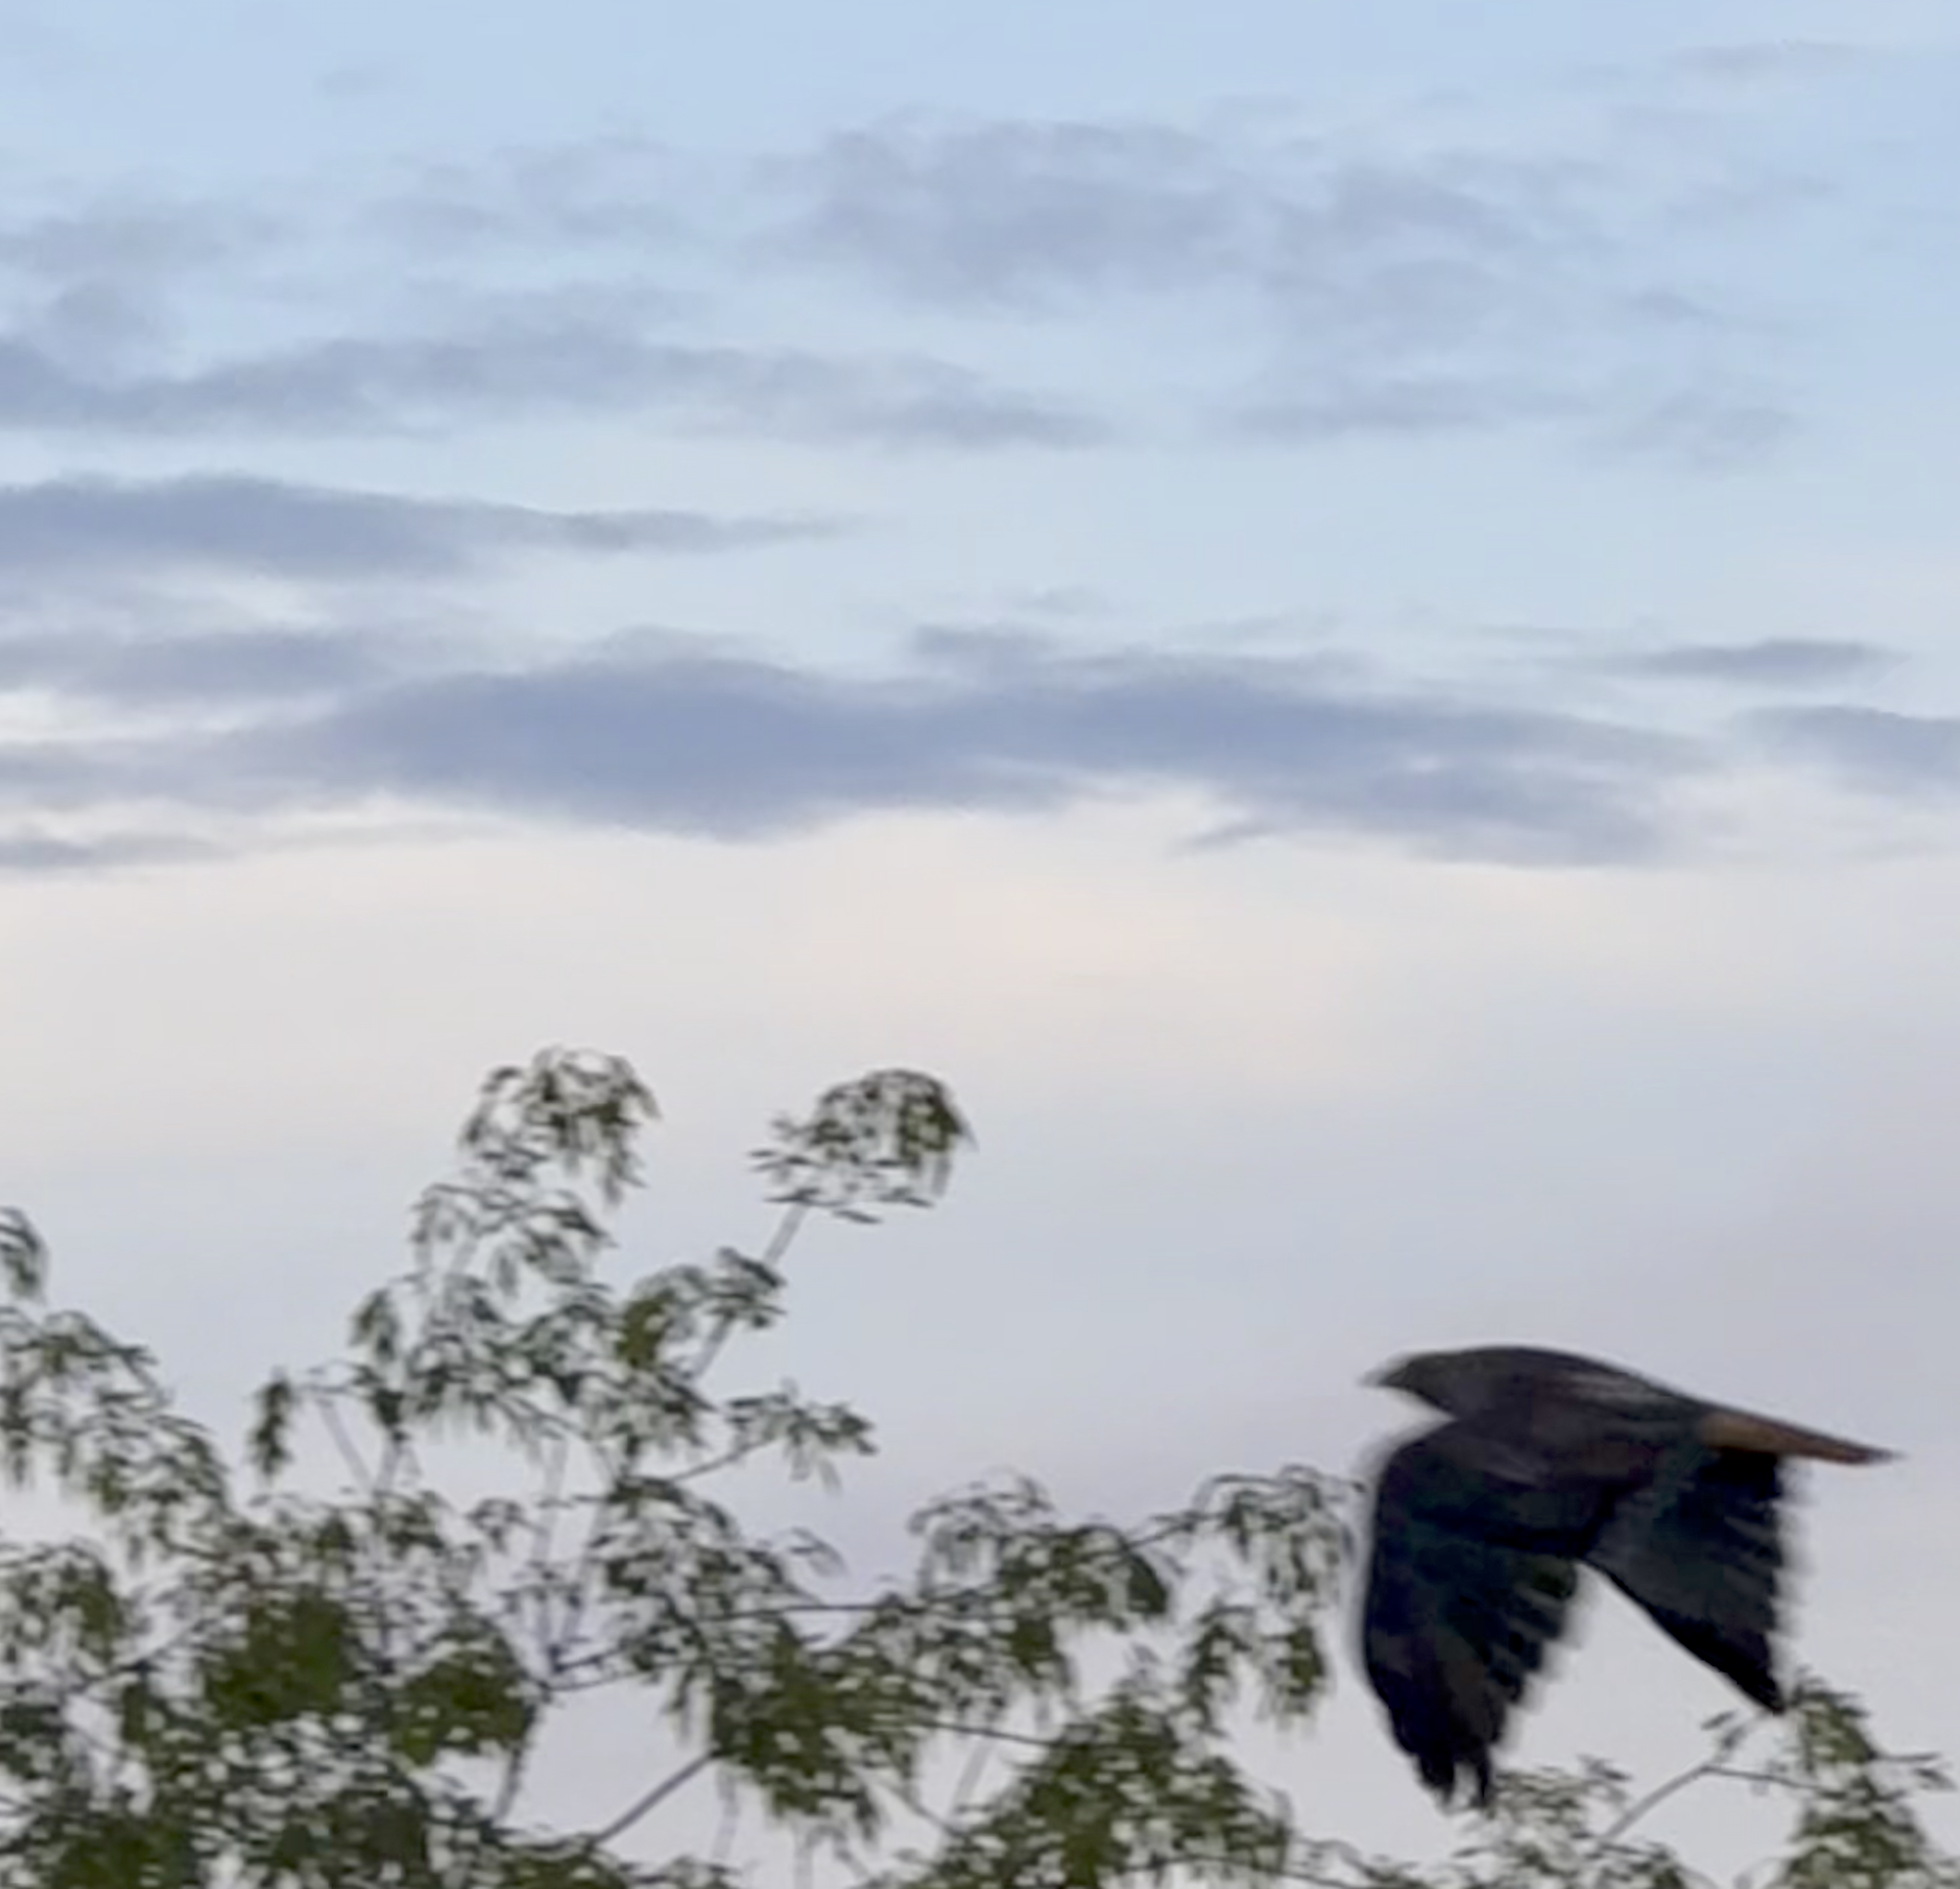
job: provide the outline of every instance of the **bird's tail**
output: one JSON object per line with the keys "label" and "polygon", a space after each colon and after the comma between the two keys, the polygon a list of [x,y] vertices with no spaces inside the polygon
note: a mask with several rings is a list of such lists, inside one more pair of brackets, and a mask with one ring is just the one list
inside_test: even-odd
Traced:
{"label": "bird's tail", "polygon": [[1711,1447],[1783,1457],[1796,1457],[1844,1464],[1866,1464],[1893,1459],[1896,1452],[1834,1437],[1742,1411],[1720,1409],[1707,1412],[1699,1424],[1701,1440]]}

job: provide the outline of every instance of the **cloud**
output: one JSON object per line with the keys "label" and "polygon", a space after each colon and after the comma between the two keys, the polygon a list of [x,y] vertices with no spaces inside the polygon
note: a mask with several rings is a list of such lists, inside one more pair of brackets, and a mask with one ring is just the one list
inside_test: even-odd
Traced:
{"label": "cloud", "polygon": [[912,661],[885,677],[855,678],[668,639],[628,640],[529,666],[387,673],[356,657],[339,677],[318,645],[211,640],[132,655],[100,650],[62,678],[41,651],[38,680],[74,693],[207,706],[283,696],[277,712],[249,725],[0,744],[0,804],[26,813],[166,799],[194,811],[352,807],[379,795],[415,804],[746,839],[795,832],[873,810],[1058,809],[1093,796],[1153,791],[1196,793],[1217,804],[1222,833],[1331,832],[1370,836],[1442,855],[1562,862],[1637,858],[1665,843],[1668,791],[1708,764],[1691,746],[1660,731],[1382,682],[1351,663],[1128,651],[1083,655],[1041,636],[968,634],[924,639]]}
{"label": "cloud", "polygon": [[807,350],[653,342],[623,327],[571,320],[422,337],[353,337],[302,342],[181,372],[93,371],[71,366],[29,339],[0,338],[0,424],[42,431],[78,430],[167,435],[224,430],[287,435],[346,433],[401,434],[479,421],[576,413],[656,414],[691,430],[887,448],[935,446],[971,450],[1083,446],[1108,437],[1107,425],[1073,403],[1005,387],[978,373],[917,355],[830,355]]}
{"label": "cloud", "polygon": [[1667,76],[1696,85],[1750,91],[1775,83],[1831,74],[1868,61],[1872,49],[1845,41],[1790,37],[1767,40],[1720,43],[1682,49],[1667,56],[1663,67]]}
{"label": "cloud", "polygon": [[485,162],[471,164],[437,161],[425,163],[370,213],[377,229],[425,254],[433,247],[448,254],[552,247],[622,247],[641,253],[654,246],[665,252],[692,238],[695,209],[705,180],[679,152],[644,137],[609,135],[574,144],[543,144],[508,148]]}
{"label": "cloud", "polygon": [[[1734,266],[1737,244],[1806,206],[1799,193],[1759,202],[1761,164],[1739,139],[1714,135],[1663,153],[1630,149],[1613,114],[1562,100],[1559,112],[1387,112],[1370,126],[1331,126],[1268,108],[1223,108],[1188,119],[908,115],[857,126],[762,158],[676,151],[640,137],[597,137],[266,190],[256,205],[93,202],[22,215],[0,226],[0,265],[31,287],[34,305],[0,315],[0,424],[24,430],[148,436],[401,434],[564,415],[638,414],[678,429],[883,450],[1068,449],[1110,442],[1124,375],[1135,406],[1162,406],[1165,317],[1176,335],[1176,397],[1215,433],[1274,444],[1530,426],[1716,470],[1777,449],[1796,424]],[[1090,403],[1020,379],[1043,343],[1028,323],[1090,319],[1109,379]],[[1643,84],[1738,91],[1790,56],[1768,47],[1710,48]],[[908,348],[920,306],[975,320],[958,358]],[[855,349],[816,346],[807,311],[838,315],[838,287],[858,297]],[[1694,234],[1694,214],[1747,199],[1747,223]]]}
{"label": "cloud", "polygon": [[[1107,437],[1107,424],[1066,397],[1012,386],[978,368],[899,346],[828,349],[807,344],[800,324],[787,336],[748,339],[756,273],[722,228],[739,197],[738,167],[629,139],[597,139],[396,170],[377,192],[373,179],[291,180],[236,203],[62,197],[0,218],[0,425],[18,430],[132,435],[400,434],[564,414],[645,415],[683,430],[894,448],[1072,448]],[[691,272],[712,285],[680,288],[664,277]]]}
{"label": "cloud", "polygon": [[180,302],[215,288],[232,303],[261,287],[265,266],[304,235],[288,210],[274,214],[237,202],[158,197],[142,190],[88,196],[52,190],[37,193],[30,182],[17,192],[12,214],[0,216],[0,414],[40,377],[53,383],[135,371],[144,358],[160,355],[172,343]]}
{"label": "cloud", "polygon": [[724,518],[682,510],[557,511],[488,502],[434,499],[368,490],[336,489],[237,475],[197,475],[148,480],[78,477],[0,487],[0,562],[11,579],[192,568],[339,581],[453,576],[520,552],[705,553],[748,548],[835,531],[838,521],[792,517]]}
{"label": "cloud", "polygon": [[1960,787],[1960,717],[1907,712],[1862,705],[1834,704],[1766,709],[1750,718],[1750,727],[1775,749],[1822,763],[1854,785],[1875,792],[1913,794],[1950,792]]}
{"label": "cloud", "polygon": [[1661,738],[1567,718],[1400,694],[1341,693],[1295,667],[1144,655],[1071,658],[1051,648],[947,674],[917,673],[864,684],[750,659],[675,654],[650,661],[592,660],[517,674],[451,676],[380,691],[282,737],[281,752],[322,781],[502,809],[739,837],[788,831],[871,808],[1056,808],[1096,793],[1147,788],[1195,789],[1214,797],[1234,820],[1273,830],[1334,828],[1389,836],[1440,852],[1565,858],[1624,857],[1658,839],[1654,792],[1686,759]]}
{"label": "cloud", "polygon": [[1605,658],[1598,666],[1631,676],[1753,688],[1817,686],[1876,675],[1896,665],[1898,656],[1882,645],[1853,639],[1780,636],[1739,642],[1669,643]]}
{"label": "cloud", "polygon": [[1701,470],[1720,472],[1752,464],[1772,453],[1792,435],[1798,425],[1794,411],[1785,403],[1738,381],[1726,387],[1687,387],[1666,393],[1620,416],[1609,416],[1594,437],[1608,450],[1634,457],[1659,457]]}
{"label": "cloud", "polygon": [[[0,695],[33,689],[83,702],[221,709],[234,704],[343,694],[395,667],[379,638],[339,630],[288,629],[90,636],[72,631],[0,637]],[[0,744],[0,780],[5,778],[6,748]]]}
{"label": "cloud", "polygon": [[133,193],[15,212],[0,221],[0,279],[65,288],[81,282],[156,287],[237,261],[277,240],[278,225],[271,219],[221,202],[167,199]]}
{"label": "cloud", "polygon": [[[13,868],[64,862],[71,822],[177,820],[187,843],[208,844],[212,818],[271,832],[288,815],[349,816],[380,804],[441,817],[484,815],[759,842],[881,811],[1047,812],[1109,797],[1162,795],[1213,810],[1199,841],[1340,836],[1437,857],[1554,866],[1628,864],[1676,855],[1694,840],[1687,810],[1767,753],[1877,792],[1916,795],[1960,787],[1960,720],[1842,704],[1748,709],[1721,734],[1690,734],[1660,716],[1611,716],[1400,674],[1347,648],[1274,654],[1204,643],[1091,648],[1010,623],[922,629],[903,660],[881,674],[832,671],[667,632],[625,634],[576,651],[499,657],[353,629],[19,637],[0,641],[0,700],[34,699],[37,731],[0,736],[0,821],[38,823]],[[1860,671],[1879,656],[1863,645],[1795,639],[1661,646],[1604,664],[1666,679],[1771,690]]]}
{"label": "cloud", "polygon": [[810,263],[854,273],[903,297],[960,307],[1062,308],[1121,295],[1185,298],[1208,291],[1246,289],[1287,311],[1315,311],[1396,339],[1435,337],[1484,298],[1516,295],[1519,283],[1488,272],[1496,260],[1542,269],[1591,237],[1599,214],[1592,172],[1570,162],[1429,149],[1386,157],[1307,129],[1250,131],[1230,124],[931,118],[921,116],[838,134],[762,172],[784,206],[773,232],[781,251]]}
{"label": "cloud", "polygon": [[1312,390],[1290,390],[1254,396],[1230,415],[1225,429],[1251,438],[1284,444],[1314,443],[1361,435],[1414,435],[1487,430],[1552,417],[1567,409],[1569,401],[1544,389],[1469,377],[1412,374],[1335,377],[1333,384]]}
{"label": "cloud", "polygon": [[787,205],[777,234],[784,249],[808,260],[856,271],[905,296],[964,305],[1017,305],[1094,292],[1174,293],[1246,269],[1258,255],[1269,210],[1264,191],[1234,168],[1229,151],[1205,135],[1166,125],[1001,120],[943,123],[917,119],[839,133],[761,172]]}
{"label": "cloud", "polygon": [[92,839],[71,839],[32,830],[0,831],[0,875],[41,875],[100,871],[129,865],[176,863],[212,856],[213,849],[196,840],[177,835],[132,835]]}
{"label": "cloud", "polygon": [[906,116],[839,135],[764,167],[763,186],[780,206],[762,249],[788,266],[827,271],[901,301],[988,316],[1004,310],[1058,320],[1156,302],[1185,312],[1208,299],[1263,333],[1246,378],[1214,390],[1228,430],[1270,441],[1316,442],[1365,434],[1412,435],[1528,424],[1567,426],[1615,447],[1720,469],[1773,450],[1794,423],[1787,403],[1762,381],[1763,347],[1718,285],[1735,277],[1698,269],[1679,241],[1698,205],[1731,197],[1753,172],[1732,150],[1699,170],[1670,161],[1659,182],[1602,127],[1556,148],[1533,149],[1514,129],[1457,137],[1418,123],[1364,136],[1251,113],[1186,123]]}

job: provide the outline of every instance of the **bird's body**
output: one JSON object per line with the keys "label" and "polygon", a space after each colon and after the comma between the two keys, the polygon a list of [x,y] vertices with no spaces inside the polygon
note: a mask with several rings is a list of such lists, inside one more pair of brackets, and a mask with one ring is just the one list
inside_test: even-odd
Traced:
{"label": "bird's body", "polygon": [[1679,1643],[1769,1710],[1783,1708],[1772,1656],[1782,1550],[1777,1515],[1786,1455],[1848,1464],[1879,1461],[1887,1452],[1687,1396],[1641,1377],[1577,1355],[1516,1346],[1412,1355],[1373,1380],[1423,1399],[1450,1419],[1395,1449],[1379,1474],[1363,1632],[1367,1670],[1400,1744],[1446,1804],[1466,1773],[1479,1803],[1489,1802],[1491,1754],[1545,1653],[1561,1633],[1583,1563],[1608,1576]]}

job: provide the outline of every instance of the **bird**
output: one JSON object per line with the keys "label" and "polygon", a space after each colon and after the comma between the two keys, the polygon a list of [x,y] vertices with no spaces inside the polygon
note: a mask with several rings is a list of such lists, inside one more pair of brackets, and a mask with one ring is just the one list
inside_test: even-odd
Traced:
{"label": "bird", "polygon": [[1488,1811],[1494,1798],[1492,1755],[1565,1622],[1584,1566],[1606,1576],[1682,1646],[1770,1712],[1787,1704],[1775,1671],[1783,1458],[1867,1465],[1895,1454],[1691,1396],[1615,1365],[1572,1353],[1510,1345],[1413,1353],[1387,1364],[1365,1381],[1416,1397],[1448,1419],[1392,1449],[1376,1476],[1361,1634],[1364,1667],[1396,1741],[1446,1810],[1466,1782],[1472,1803]]}

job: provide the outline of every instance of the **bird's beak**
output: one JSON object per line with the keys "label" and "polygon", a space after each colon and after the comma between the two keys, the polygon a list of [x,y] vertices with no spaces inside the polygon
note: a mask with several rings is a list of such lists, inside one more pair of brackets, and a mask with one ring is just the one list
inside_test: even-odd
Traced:
{"label": "bird's beak", "polygon": [[1407,1360],[1398,1357],[1390,1361],[1365,1375],[1360,1381],[1367,1387],[1392,1389],[1401,1388]]}

